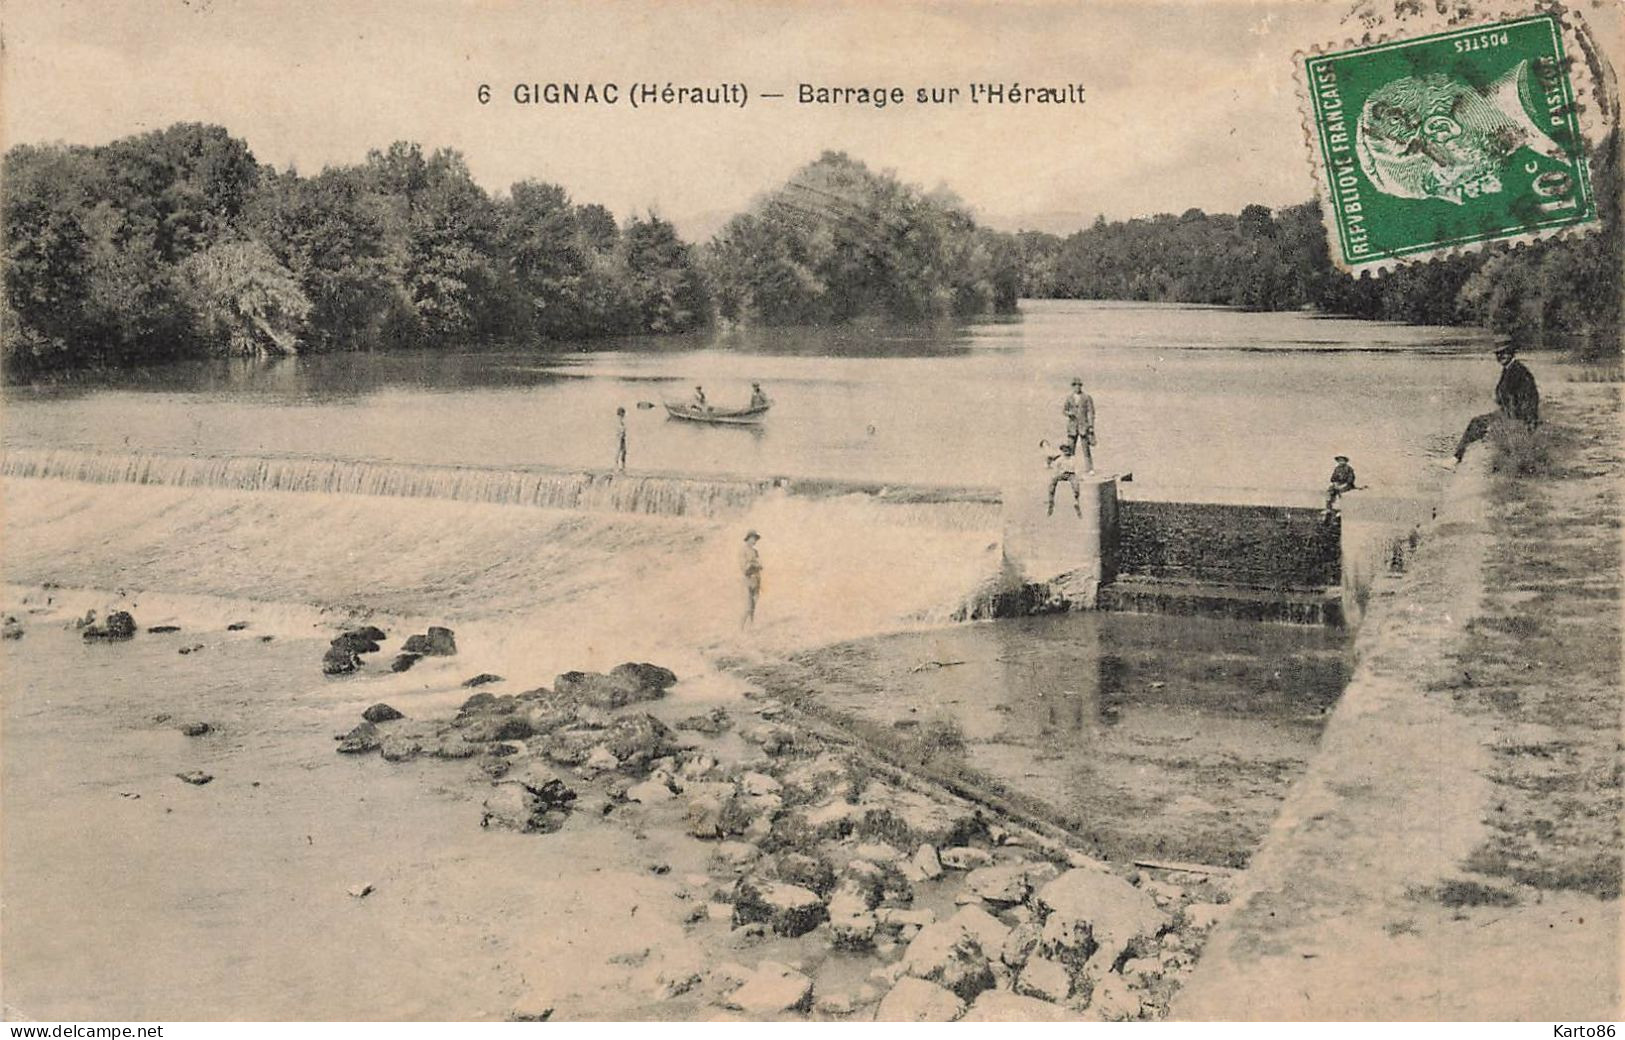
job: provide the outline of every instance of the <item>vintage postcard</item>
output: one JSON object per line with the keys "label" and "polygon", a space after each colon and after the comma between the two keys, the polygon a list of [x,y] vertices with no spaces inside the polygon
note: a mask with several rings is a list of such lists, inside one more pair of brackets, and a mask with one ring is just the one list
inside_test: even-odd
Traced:
{"label": "vintage postcard", "polygon": [[239,1036],[291,1021],[380,1036],[439,1023],[622,1023],[1175,1023],[1204,1034],[1241,1021],[1531,1022],[1559,1037],[1610,1037],[1621,1005],[1621,176],[1617,74],[1625,43],[1618,0],[1023,0],[10,0],[0,18],[0,1011],[15,1036]]}

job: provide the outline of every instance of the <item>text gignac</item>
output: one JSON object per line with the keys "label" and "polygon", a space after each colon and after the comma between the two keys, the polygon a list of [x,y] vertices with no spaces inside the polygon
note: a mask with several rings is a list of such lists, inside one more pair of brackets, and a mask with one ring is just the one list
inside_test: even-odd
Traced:
{"label": "text gignac", "polygon": [[[768,104],[783,103],[816,107],[846,106],[882,109],[909,106],[975,105],[985,106],[1078,105],[1084,102],[1085,89],[1081,83],[1033,84],[1015,80],[914,86],[892,85],[835,85],[801,82],[792,90],[756,91],[753,96]],[[514,104],[539,107],[746,107],[754,93],[744,82],[721,82],[706,84],[640,81],[563,81],[515,83],[507,93]],[[475,94],[480,104],[489,104],[501,95],[491,84],[479,84]]]}

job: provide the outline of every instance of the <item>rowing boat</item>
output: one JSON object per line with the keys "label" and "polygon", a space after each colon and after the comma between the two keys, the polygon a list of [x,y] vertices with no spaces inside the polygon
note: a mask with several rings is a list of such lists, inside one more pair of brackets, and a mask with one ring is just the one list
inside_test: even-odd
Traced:
{"label": "rowing boat", "polygon": [[671,418],[694,422],[727,425],[754,425],[761,422],[772,405],[768,404],[740,409],[723,409],[708,407],[701,408],[691,404],[676,404],[669,402],[662,402]]}

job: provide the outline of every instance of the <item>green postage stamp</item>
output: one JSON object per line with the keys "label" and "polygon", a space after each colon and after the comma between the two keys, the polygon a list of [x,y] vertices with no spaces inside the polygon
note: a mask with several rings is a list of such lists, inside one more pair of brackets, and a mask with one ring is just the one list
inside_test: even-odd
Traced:
{"label": "green postage stamp", "polygon": [[1597,224],[1597,211],[1582,129],[1584,106],[1576,84],[1589,84],[1584,66],[1575,65],[1565,44],[1566,26],[1560,17],[1543,13],[1300,56],[1299,73],[1306,127],[1333,261],[1345,271],[1378,270],[1497,242],[1533,240]]}

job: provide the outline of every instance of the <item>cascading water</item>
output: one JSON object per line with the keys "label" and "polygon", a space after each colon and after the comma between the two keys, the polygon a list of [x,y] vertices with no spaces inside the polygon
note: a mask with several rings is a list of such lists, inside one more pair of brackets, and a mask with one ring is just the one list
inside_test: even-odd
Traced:
{"label": "cascading water", "polygon": [[[8,512],[5,569],[11,583],[51,581],[87,587],[358,609],[484,627],[493,662],[540,671],[607,665],[635,656],[667,661],[716,651],[780,652],[949,620],[955,608],[998,566],[998,506],[963,496],[939,503],[820,487],[811,497],[789,492],[772,479],[753,481],[421,466],[315,459],[13,450],[4,458]],[[766,577],[755,626],[741,632],[743,588],[737,555],[745,529],[759,530]]]}
{"label": "cascading water", "polygon": [[703,479],[580,471],[398,464],[325,458],[261,456],[207,456],[154,453],[121,454],[64,449],[8,449],[0,472],[7,476],[56,478],[96,483],[122,483],[258,491],[289,491],[435,499],[567,509],[709,518],[737,515],[776,484],[772,479]]}

